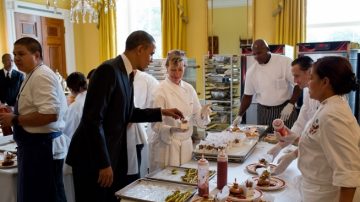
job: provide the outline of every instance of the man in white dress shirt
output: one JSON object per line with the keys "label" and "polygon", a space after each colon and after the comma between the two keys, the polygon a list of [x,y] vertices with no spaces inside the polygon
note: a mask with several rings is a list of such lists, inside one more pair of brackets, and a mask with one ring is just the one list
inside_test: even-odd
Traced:
{"label": "man in white dress shirt", "polygon": [[21,86],[14,109],[14,113],[0,114],[0,121],[7,126],[13,126],[14,130],[14,139],[18,146],[17,152],[18,168],[17,202],[23,202],[28,201],[47,202],[51,201],[62,202],[66,201],[64,189],[62,171],[64,159],[66,152],[66,141],[62,131],[65,125],[63,117],[67,107],[65,95],[56,75],[50,68],[43,64],[42,48],[39,42],[35,39],[29,37],[25,37],[17,40],[14,44],[14,52],[15,62],[20,71],[26,72],[26,78]]}
{"label": "man in white dress shirt", "polygon": [[268,131],[272,132],[272,121],[277,118],[281,118],[287,126],[291,127],[297,118],[297,113],[294,109],[294,105],[301,93],[301,89],[297,86],[294,87],[294,81],[290,71],[291,65],[291,59],[283,55],[271,54],[270,50],[266,42],[262,39],[258,39],[253,43],[252,50],[256,61],[250,69],[246,72],[245,88],[237,118],[234,120],[233,125],[235,126],[241,123],[242,117],[251,104],[253,96],[256,94],[257,102],[258,100],[257,124],[264,125],[268,125],[269,127]]}

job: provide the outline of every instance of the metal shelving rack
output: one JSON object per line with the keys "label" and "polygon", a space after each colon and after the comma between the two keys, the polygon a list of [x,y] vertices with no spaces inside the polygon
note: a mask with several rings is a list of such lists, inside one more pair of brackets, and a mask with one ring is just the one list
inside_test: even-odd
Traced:
{"label": "metal shelving rack", "polygon": [[241,87],[240,76],[241,75],[240,56],[234,55],[214,55],[210,58],[207,54],[204,58],[204,63],[205,89],[205,102],[212,104],[213,113],[211,115],[211,122],[206,129],[206,131],[222,131],[227,128],[233,121],[236,117],[239,108],[240,102],[240,91]]}

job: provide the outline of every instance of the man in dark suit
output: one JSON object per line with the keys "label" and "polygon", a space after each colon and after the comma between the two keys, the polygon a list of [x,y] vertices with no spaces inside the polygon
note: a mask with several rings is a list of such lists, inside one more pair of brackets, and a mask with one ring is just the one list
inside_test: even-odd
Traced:
{"label": "man in dark suit", "polygon": [[13,69],[13,60],[11,55],[9,54],[4,54],[2,57],[2,62],[4,66],[4,68],[0,70],[0,99],[1,103],[5,103],[10,106],[14,106],[14,105],[16,101],[16,96],[18,95],[21,84],[24,78],[23,74],[17,70]]}
{"label": "man in dark suit", "polygon": [[114,193],[131,182],[127,177],[127,156],[126,133],[128,122],[151,122],[162,121],[162,116],[171,116],[174,118],[183,118],[182,113],[176,109],[139,109],[134,107],[133,96],[133,76],[132,72],[136,69],[143,70],[149,65],[155,50],[155,41],[151,35],[143,31],[135,31],[126,39],[126,49],[124,53],[101,64],[96,70],[91,78],[86,97],[81,121],[71,141],[66,162],[72,166],[74,180],[75,196],[77,202],[108,202],[117,201],[115,197]]}

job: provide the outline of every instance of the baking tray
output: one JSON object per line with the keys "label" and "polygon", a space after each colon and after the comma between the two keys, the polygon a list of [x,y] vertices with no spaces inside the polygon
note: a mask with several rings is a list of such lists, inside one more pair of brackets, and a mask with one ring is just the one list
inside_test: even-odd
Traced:
{"label": "baking tray", "polygon": [[191,194],[187,197],[185,201],[189,201],[190,198],[195,194],[197,190],[197,186],[181,184],[170,182],[162,181],[147,179],[142,179],[137,180],[120,190],[115,193],[116,197],[123,199],[128,199],[137,201],[150,202],[155,202],[164,201],[167,196],[172,194],[176,190],[183,192],[189,191]]}
{"label": "baking tray", "polygon": [[[182,180],[182,176],[185,176],[187,168],[188,169],[195,169],[193,168],[182,167],[172,166],[168,166],[163,169],[159,169],[153,172],[152,172],[145,176],[146,178],[156,180],[160,180],[178,183],[192,185],[197,185],[197,181],[195,179],[195,182],[186,182]],[[210,171],[209,179],[211,179],[215,176],[216,172],[217,171],[211,170]],[[176,173],[171,172],[175,169],[176,171]]]}
{"label": "baking tray", "polygon": [[[232,162],[239,162],[241,163],[245,161],[251,154],[255,148],[256,144],[258,143],[258,139],[250,139],[252,140],[247,140],[243,142],[243,144],[239,147],[231,147],[228,152],[228,160]],[[195,159],[200,159],[203,154],[205,158],[212,161],[216,161],[217,159],[217,154],[204,153],[200,150],[196,150],[198,149],[194,150],[193,155]]]}

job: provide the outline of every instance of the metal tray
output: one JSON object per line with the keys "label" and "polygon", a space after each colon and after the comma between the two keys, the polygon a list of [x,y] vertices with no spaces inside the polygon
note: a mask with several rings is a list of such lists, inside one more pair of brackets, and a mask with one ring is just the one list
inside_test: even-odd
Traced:
{"label": "metal tray", "polygon": [[195,194],[197,190],[197,186],[181,184],[169,182],[161,181],[146,179],[139,179],[120,190],[115,193],[116,197],[124,199],[128,199],[137,201],[150,202],[155,202],[164,201],[167,196],[172,194],[174,191],[178,190],[182,192],[189,191],[191,194],[184,200],[187,201]]}
{"label": "metal tray", "polygon": [[[258,143],[258,139],[253,139],[249,141],[245,141],[241,147],[233,147],[229,149],[228,153],[228,157],[229,161],[234,162],[238,162],[242,163],[243,162],[248,158],[255,148],[256,144]],[[203,154],[205,158],[209,160],[216,161],[217,159],[217,154],[203,153],[201,151],[195,150],[193,153],[195,159],[200,159]]]}
{"label": "metal tray", "polygon": [[[190,185],[197,185],[197,181],[193,182],[194,183],[189,182],[186,182],[182,180],[182,176],[185,176],[186,170],[187,169],[195,169],[193,168],[181,167],[171,166],[165,167],[167,168],[157,170],[145,176],[146,178],[156,180],[160,180],[165,181],[178,183]],[[216,172],[217,171],[211,170],[210,169],[210,174],[209,179],[211,179],[215,176]],[[177,172],[175,174],[171,171],[175,169],[176,169]]]}

